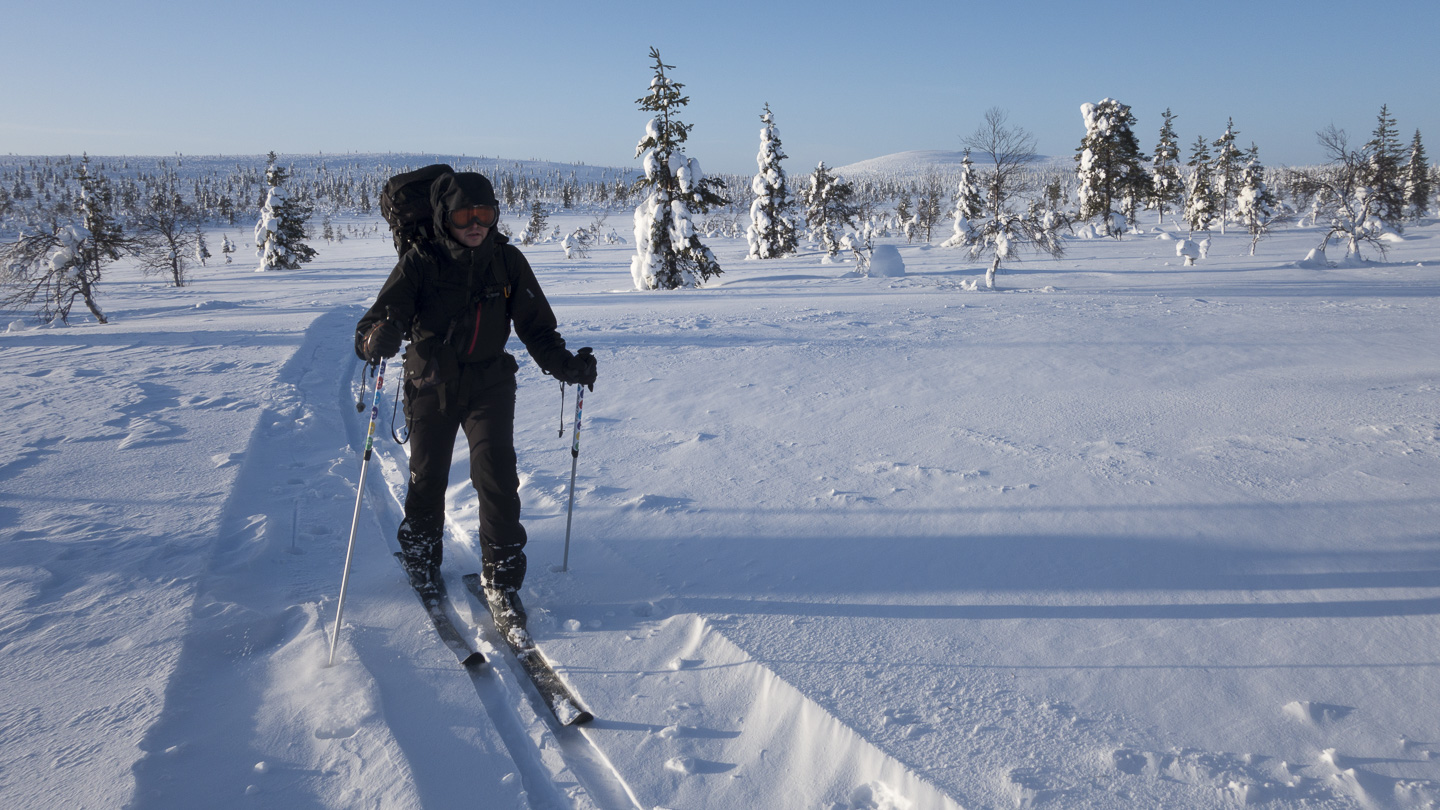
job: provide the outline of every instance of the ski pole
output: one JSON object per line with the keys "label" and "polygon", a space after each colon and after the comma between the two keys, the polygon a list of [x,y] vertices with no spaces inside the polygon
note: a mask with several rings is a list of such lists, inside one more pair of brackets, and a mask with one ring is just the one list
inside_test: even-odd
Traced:
{"label": "ski pole", "polygon": [[333,666],[340,630],[358,524],[363,496],[365,479],[373,449],[375,430],[379,414],[379,406],[385,371],[385,360],[381,359],[378,364],[378,370],[372,402],[371,413],[357,489],[357,494],[347,548],[338,603],[327,666]]}
{"label": "ski pole", "polygon": [[561,572],[567,572],[575,491],[576,472],[578,463],[580,433],[582,421],[584,385],[577,385],[577,400],[571,450],[572,458],[572,468],[570,481],[565,541]]}

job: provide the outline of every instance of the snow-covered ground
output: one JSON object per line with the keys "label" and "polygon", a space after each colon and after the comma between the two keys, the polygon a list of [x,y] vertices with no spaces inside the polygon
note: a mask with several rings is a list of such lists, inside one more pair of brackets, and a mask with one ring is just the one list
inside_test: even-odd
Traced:
{"label": "snow-covered ground", "polygon": [[[525,593],[535,635],[598,719],[585,728],[552,728],[485,633],[476,638],[496,662],[472,678],[440,643],[392,558],[405,451],[385,437],[369,478],[337,666],[324,667],[366,428],[350,330],[394,261],[386,234],[329,245],[302,271],[256,275],[250,263],[200,269],[182,290],[116,267],[100,294],[113,323],[41,328],[10,314],[0,329],[0,583],[0,806],[8,808],[380,807],[697,808],[1316,807],[1434,807],[1440,793],[1440,225],[1414,227],[1383,262],[1355,268],[1298,269],[1315,231],[1285,230],[1249,256],[1246,236],[1215,237],[1206,260],[1182,269],[1172,239],[1069,240],[1065,259],[1028,259],[1001,272],[999,292],[965,290],[985,269],[954,251],[898,243],[906,277],[858,279],[815,255],[746,263],[744,240],[708,239],[727,272],[707,291],[630,291],[628,244],[567,262],[556,243],[527,249],[573,346],[594,346],[602,376],[586,401],[569,572],[561,574],[573,388],[560,439],[560,388],[524,357],[517,429],[533,571]],[[445,569],[457,615],[474,620],[459,576],[477,568],[474,501],[457,464]],[[394,374],[385,393],[381,434],[388,437]]]}

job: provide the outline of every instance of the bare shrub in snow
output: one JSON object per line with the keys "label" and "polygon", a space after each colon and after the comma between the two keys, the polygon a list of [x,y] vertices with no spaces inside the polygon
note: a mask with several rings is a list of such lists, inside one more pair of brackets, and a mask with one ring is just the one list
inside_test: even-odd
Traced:
{"label": "bare shrub in snow", "polygon": [[1026,190],[1027,180],[1026,166],[1035,158],[1034,138],[1022,128],[1009,126],[1007,113],[997,107],[986,111],[984,121],[972,134],[961,140],[964,147],[989,158],[990,166],[982,177],[982,185],[985,190],[983,216],[972,226],[973,238],[968,245],[970,257],[978,258],[988,253],[993,257],[986,274],[986,287],[994,289],[997,272],[1004,262],[1018,259],[1018,248],[1027,247],[1058,257],[1064,253],[1058,235],[1062,219],[1031,204],[1024,215],[1012,210],[1012,203]]}
{"label": "bare shrub in snow", "polygon": [[166,275],[175,287],[184,287],[192,255],[198,256],[200,252],[198,222],[194,209],[184,200],[180,192],[178,179],[173,172],[167,172],[156,179],[146,196],[146,205],[136,222],[137,247],[135,251],[142,273],[149,275]]}
{"label": "bare shrub in snow", "polygon": [[1317,218],[1329,224],[1319,247],[1321,254],[1331,241],[1346,242],[1348,259],[1358,261],[1362,259],[1360,251],[1362,245],[1370,245],[1384,257],[1387,248],[1381,238],[1386,229],[1380,214],[1383,201],[1367,183],[1370,172],[1370,159],[1364,150],[1351,150],[1346,132],[1331,125],[1317,133],[1319,143],[1329,159],[1326,169],[1310,176],[1316,192]]}
{"label": "bare shrub in snow", "polygon": [[38,305],[38,315],[43,322],[57,318],[66,323],[76,299],[81,300],[100,324],[109,321],[96,300],[96,289],[107,265],[135,248],[135,240],[125,236],[113,214],[115,201],[112,188],[101,175],[90,173],[88,155],[83,157],[78,179],[81,189],[81,223],[66,225],[53,224],[48,230],[22,235],[14,242],[0,247],[0,304],[7,308],[27,308]]}

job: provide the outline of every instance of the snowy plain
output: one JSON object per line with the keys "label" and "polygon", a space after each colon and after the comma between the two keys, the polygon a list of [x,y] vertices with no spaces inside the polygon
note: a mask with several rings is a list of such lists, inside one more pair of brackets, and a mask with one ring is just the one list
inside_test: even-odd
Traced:
{"label": "snowy plain", "polygon": [[[1382,262],[1317,270],[1295,266],[1320,236],[1305,227],[1280,231],[1249,257],[1246,235],[1218,236],[1197,267],[1182,267],[1168,235],[1068,241],[1064,259],[1030,258],[1002,270],[997,291],[966,289],[985,269],[959,252],[891,240],[907,266],[902,278],[856,278],[811,250],[787,259],[747,263],[743,239],[708,238],[726,272],[705,290],[659,293],[630,290],[629,245],[600,246],[586,259],[566,260],[556,242],[526,248],[572,347],[594,346],[601,378],[586,400],[569,571],[562,574],[573,388],[561,419],[560,388],[523,355],[516,428],[532,568],[525,593],[537,639],[598,719],[586,728],[554,728],[475,619],[459,577],[477,568],[474,501],[460,463],[454,468],[445,569],[455,613],[495,663],[472,678],[440,643],[391,556],[404,483],[404,448],[383,437],[371,465],[337,666],[324,667],[366,429],[350,330],[395,261],[386,231],[330,244],[303,271],[257,274],[248,259],[198,270],[182,290],[116,266],[100,291],[110,325],[39,326],[12,312],[0,332],[0,807],[238,807],[824,808],[1436,807],[1440,786],[1440,224],[1413,226]],[[381,437],[389,436],[394,374],[383,392]]]}

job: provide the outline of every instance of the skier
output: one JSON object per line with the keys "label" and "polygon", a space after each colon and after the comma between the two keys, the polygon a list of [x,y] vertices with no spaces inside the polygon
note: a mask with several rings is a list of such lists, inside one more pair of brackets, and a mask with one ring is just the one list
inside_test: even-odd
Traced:
{"label": "skier", "polygon": [[444,173],[431,184],[434,236],[407,250],[356,327],[356,353],[371,364],[396,355],[404,337],[410,341],[403,358],[405,409],[410,432],[410,477],[398,539],[410,584],[423,594],[439,589],[445,498],[456,434],[463,428],[470,448],[470,479],[479,497],[484,593],[501,633],[524,632],[526,615],[518,594],[526,572],[526,533],[520,521],[519,483],[513,437],[517,360],[504,350],[512,326],[540,368],[564,383],[594,386],[597,362],[588,347],[572,354],[556,330],[557,321],[524,255],[495,229],[500,209],[491,182],[479,173]]}

